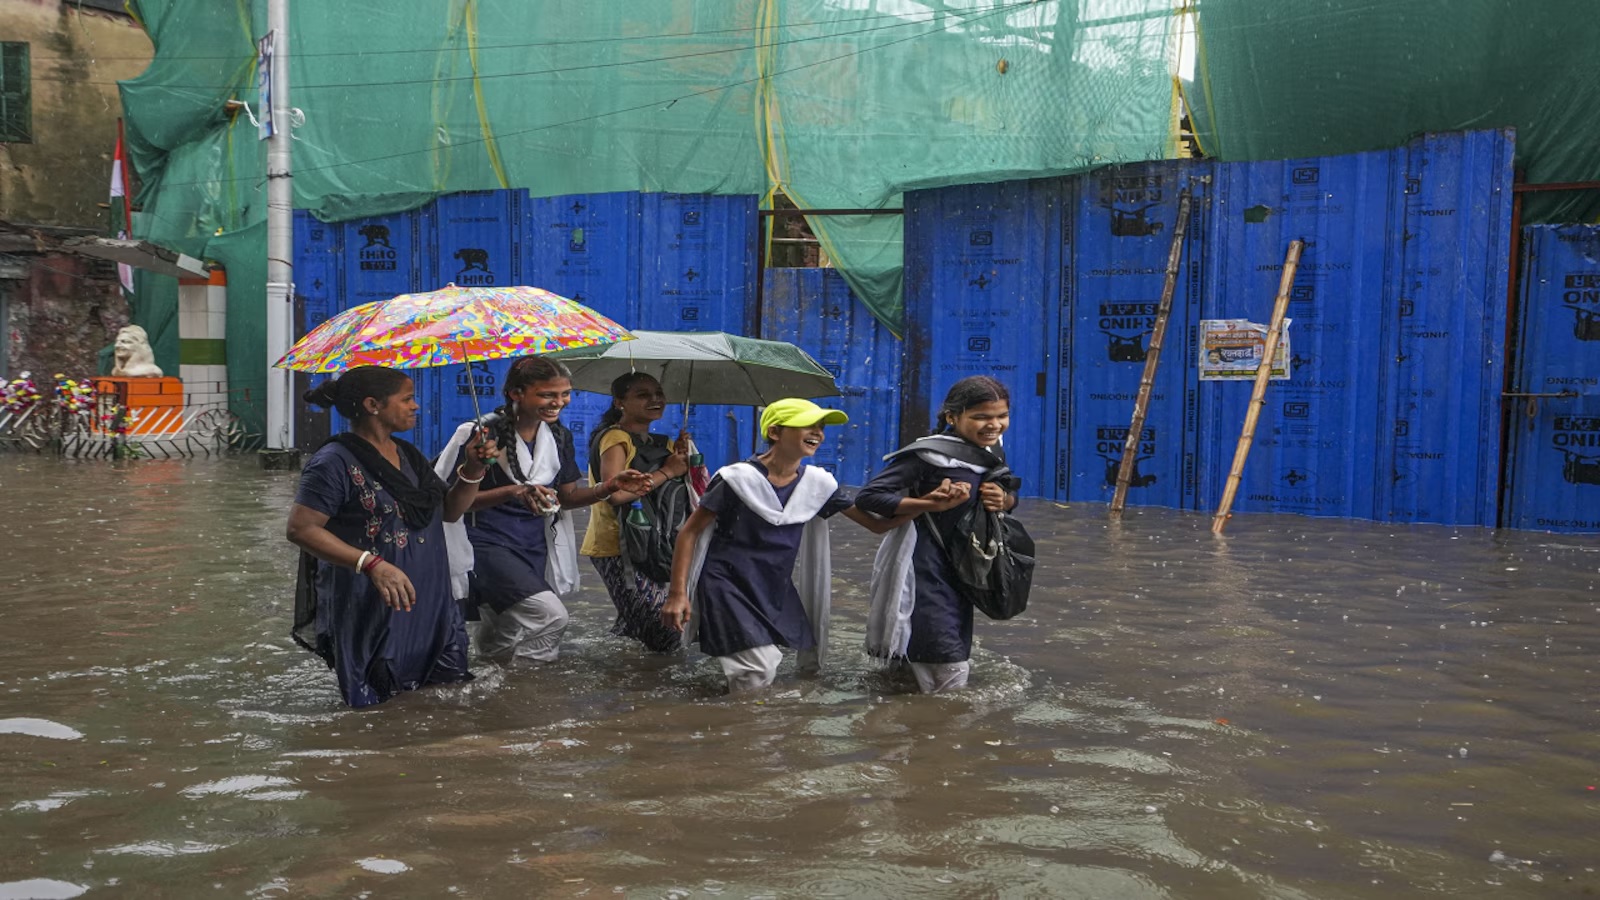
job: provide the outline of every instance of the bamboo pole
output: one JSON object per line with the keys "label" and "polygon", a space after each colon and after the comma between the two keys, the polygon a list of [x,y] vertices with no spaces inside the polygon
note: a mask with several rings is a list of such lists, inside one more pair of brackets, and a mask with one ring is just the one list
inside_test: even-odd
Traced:
{"label": "bamboo pole", "polygon": [[1265,404],[1265,394],[1271,374],[1273,361],[1280,339],[1283,320],[1286,316],[1291,289],[1305,243],[1298,239],[1292,242],[1288,250],[1266,337],[1262,358],[1258,366],[1251,399],[1222,498],[1214,517],[1211,530],[1215,534],[1222,534],[1241,481],[1243,469],[1252,444],[1260,413]]}
{"label": "bamboo pole", "polygon": [[1131,422],[1125,442],[1110,510],[1111,518],[1118,519],[1122,515],[1136,462],[1140,436],[1146,419],[1174,297],[1191,203],[1190,190],[1181,191],[1163,288],[1149,345]]}

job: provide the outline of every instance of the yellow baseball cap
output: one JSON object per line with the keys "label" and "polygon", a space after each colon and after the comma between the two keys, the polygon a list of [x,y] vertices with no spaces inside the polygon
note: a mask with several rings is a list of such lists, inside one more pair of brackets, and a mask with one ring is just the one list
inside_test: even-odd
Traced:
{"label": "yellow baseball cap", "polygon": [[848,417],[843,411],[823,408],[808,400],[796,398],[785,398],[777,401],[767,406],[761,417],[760,426],[761,435],[766,436],[772,426],[795,427],[806,427],[817,424],[832,425],[848,423]]}

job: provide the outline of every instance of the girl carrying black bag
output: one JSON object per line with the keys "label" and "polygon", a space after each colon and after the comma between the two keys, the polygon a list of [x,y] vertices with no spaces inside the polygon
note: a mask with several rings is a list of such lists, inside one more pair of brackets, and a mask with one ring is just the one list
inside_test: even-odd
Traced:
{"label": "girl carrying black bag", "polygon": [[[977,376],[958,381],[950,390],[939,413],[940,432],[889,455],[889,465],[856,495],[857,506],[881,516],[924,513],[885,537],[874,565],[867,642],[868,652],[884,663],[907,659],[922,691],[931,693],[964,688],[969,674],[974,608],[982,608],[992,617],[1009,618],[1025,608],[1033,563],[1032,542],[1019,522],[1007,515],[1016,505],[1020,481],[1005,466],[999,441],[1009,424],[1009,397],[1005,387],[993,378]],[[966,498],[951,509],[936,512],[918,497],[945,482]]]}

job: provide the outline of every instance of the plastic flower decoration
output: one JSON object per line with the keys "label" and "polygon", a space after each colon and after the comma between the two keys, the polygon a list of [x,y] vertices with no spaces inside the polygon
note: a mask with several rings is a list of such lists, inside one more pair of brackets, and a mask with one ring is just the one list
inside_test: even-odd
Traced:
{"label": "plastic flower decoration", "polygon": [[28,372],[23,372],[20,377],[7,383],[0,383],[0,405],[7,413],[20,414],[31,408],[43,398]]}
{"label": "plastic flower decoration", "polygon": [[58,373],[56,377],[56,401],[62,410],[73,415],[92,415],[95,407],[96,394],[92,381],[85,379],[81,381],[68,378]]}

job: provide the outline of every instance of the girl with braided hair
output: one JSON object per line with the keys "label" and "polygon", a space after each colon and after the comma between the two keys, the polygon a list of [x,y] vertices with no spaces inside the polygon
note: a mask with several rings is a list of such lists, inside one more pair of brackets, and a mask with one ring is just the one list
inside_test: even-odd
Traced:
{"label": "girl with braided hair", "polygon": [[[491,658],[554,661],[569,617],[561,598],[578,587],[577,553],[570,509],[588,506],[621,490],[642,491],[647,477],[627,469],[594,486],[581,486],[572,433],[560,423],[560,415],[571,399],[570,373],[562,364],[542,357],[521,357],[511,366],[503,386],[505,404],[486,420],[501,452],[487,470],[465,522],[473,559],[469,609],[475,609],[482,621],[478,631],[478,652]],[[464,457],[470,434],[484,427],[484,422],[464,422],[442,455]]]}

